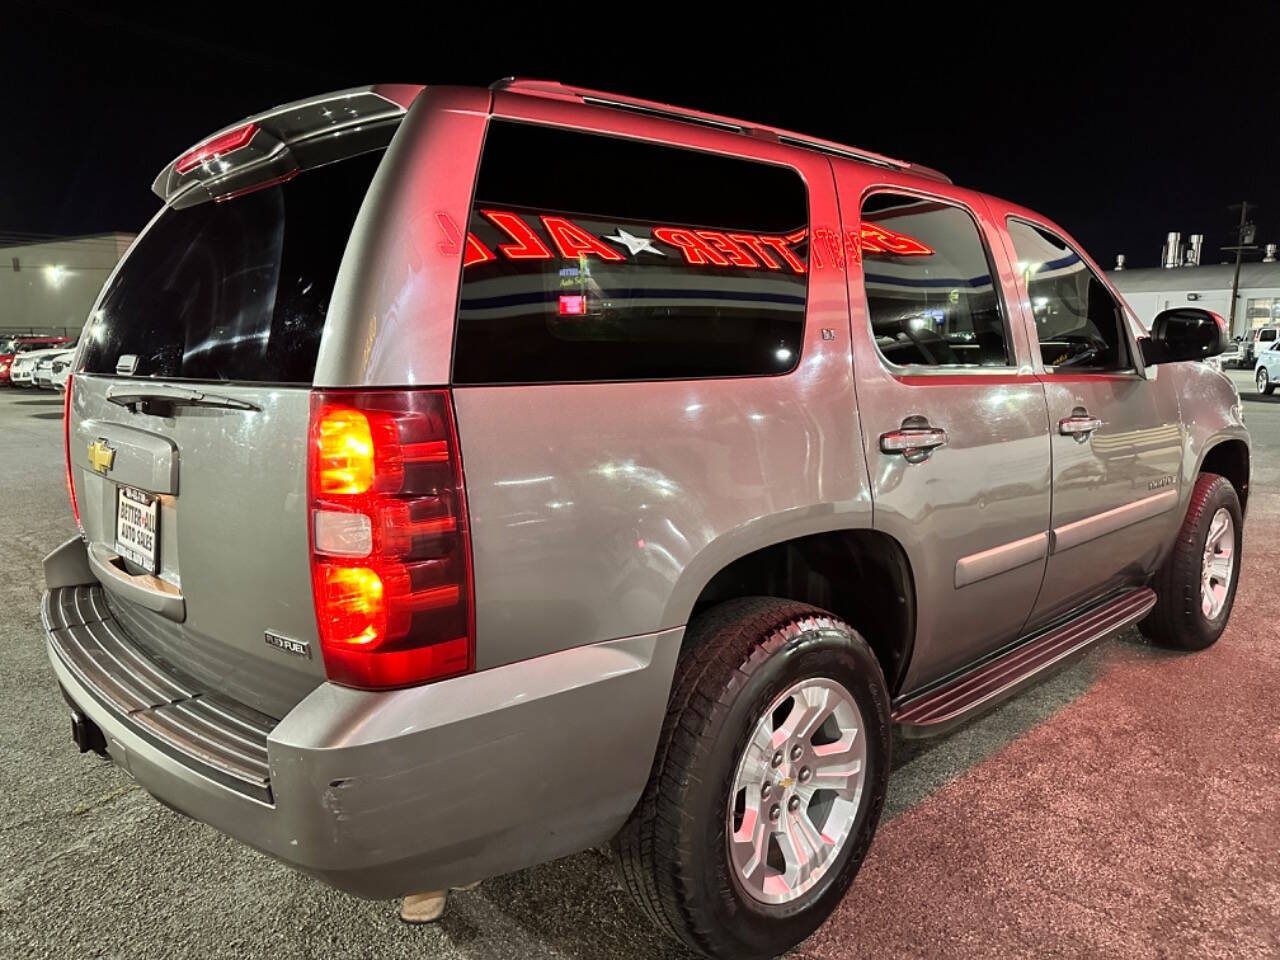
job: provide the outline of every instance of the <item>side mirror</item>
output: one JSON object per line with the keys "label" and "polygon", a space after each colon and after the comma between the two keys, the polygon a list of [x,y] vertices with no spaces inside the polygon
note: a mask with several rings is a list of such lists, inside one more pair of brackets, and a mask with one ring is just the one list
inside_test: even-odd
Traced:
{"label": "side mirror", "polygon": [[1181,307],[1162,311],[1154,320],[1150,337],[1140,341],[1144,363],[1148,366],[1165,363],[1204,359],[1221,354],[1226,349],[1227,337],[1224,319],[1217,314],[1200,308]]}

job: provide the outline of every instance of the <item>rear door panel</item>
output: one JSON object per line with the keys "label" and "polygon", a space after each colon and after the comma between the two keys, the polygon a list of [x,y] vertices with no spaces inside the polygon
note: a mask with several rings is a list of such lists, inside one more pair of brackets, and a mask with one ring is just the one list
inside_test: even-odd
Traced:
{"label": "rear door panel", "polygon": [[[1004,303],[1006,335],[1015,362],[1006,366],[892,366],[884,360],[873,334],[867,283],[893,293],[892,268],[865,256],[850,259],[848,276],[857,403],[872,488],[875,528],[892,536],[906,549],[915,582],[917,616],[915,646],[903,693],[925,685],[1020,637],[1045,571],[1050,510],[1050,450],[1044,390],[1031,372],[1025,334]],[[836,161],[844,236],[863,237],[862,198],[876,192],[903,193],[962,207],[975,221],[999,284],[1008,289],[1013,278],[982,196],[905,174],[889,174],[866,165]],[[947,433],[948,442],[920,463],[880,450],[880,436],[899,429],[907,417],[922,417]],[[904,295],[919,282],[903,278],[895,289]],[[963,288],[969,277],[958,277],[953,285]]]}

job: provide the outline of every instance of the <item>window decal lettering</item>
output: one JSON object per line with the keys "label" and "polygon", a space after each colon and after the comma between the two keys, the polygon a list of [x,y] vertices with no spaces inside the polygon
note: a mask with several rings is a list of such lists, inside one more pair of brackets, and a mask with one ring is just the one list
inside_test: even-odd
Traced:
{"label": "window decal lettering", "polygon": [[[622,226],[601,234],[594,234],[566,216],[485,209],[482,213],[501,233],[501,243],[494,243],[499,254],[506,260],[554,260],[555,256],[572,261],[588,255],[610,262],[634,260],[644,253],[665,257],[669,254],[660,245],[673,249],[690,266],[780,271],[784,264],[795,274],[805,274],[807,265],[795,252],[810,238],[806,228],[780,236],[658,225],[649,228],[650,237]],[[808,255],[815,269],[833,268],[843,271],[847,262],[860,263],[864,254],[901,257],[934,255],[934,249],[914,237],[865,221],[858,230],[847,228],[841,232],[827,227],[815,227]],[[466,267],[496,260],[498,255],[474,233],[467,234]],[[529,224],[540,220],[551,245]]]}
{"label": "window decal lettering", "polygon": [[544,215],[540,218],[552,238],[563,259],[573,259],[590,254],[597,256],[606,261],[623,261],[624,256],[564,217]]}
{"label": "window decal lettering", "polygon": [[483,214],[516,243],[510,244],[502,244],[498,249],[506,258],[514,260],[537,259],[551,259],[552,255],[549,248],[518,214],[503,211],[483,210]]}
{"label": "window decal lettering", "polygon": [[935,252],[931,247],[912,237],[871,222],[863,222],[860,234],[860,245],[864,254],[881,254],[902,256],[931,255]]}
{"label": "window decal lettering", "polygon": [[464,267],[468,267],[474,264],[496,260],[495,254],[476,237],[474,233],[468,232],[466,248],[464,259]]}

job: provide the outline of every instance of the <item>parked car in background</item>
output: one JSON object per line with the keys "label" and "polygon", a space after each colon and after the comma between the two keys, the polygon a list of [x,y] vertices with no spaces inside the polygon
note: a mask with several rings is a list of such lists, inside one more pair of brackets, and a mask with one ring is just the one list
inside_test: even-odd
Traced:
{"label": "parked car in background", "polygon": [[51,377],[54,388],[60,392],[65,390],[74,357],[74,349],[53,358]]}
{"label": "parked car in background", "polygon": [[1240,340],[1231,340],[1226,342],[1223,352],[1220,356],[1206,358],[1204,362],[1208,365],[1218,370],[1241,367],[1243,361]]}
{"label": "parked car in background", "polygon": [[1254,367],[1256,387],[1259,393],[1265,395],[1272,395],[1280,381],[1280,339],[1271,342],[1270,346],[1259,352]]}
{"label": "parked car in background", "polygon": [[1241,366],[1252,366],[1257,357],[1264,351],[1270,349],[1276,342],[1280,342],[1280,324],[1270,324],[1256,329],[1246,335],[1241,344]]}
{"label": "parked car in background", "polygon": [[10,371],[10,377],[12,386],[20,388],[29,388],[34,386],[36,367],[40,361],[74,348],[74,342],[55,347],[42,349],[35,349],[17,353],[14,357]]}
{"label": "parked car in background", "polygon": [[15,355],[9,368],[10,382],[12,386],[22,388],[33,387],[35,367],[38,361],[40,351],[31,351]]}
{"label": "parked car in background", "polygon": [[0,339],[0,385],[9,384],[11,380],[12,364],[17,356],[27,352],[63,346],[71,342],[71,337],[60,335],[20,335]]}
{"label": "parked car in background", "polygon": [[892,737],[943,733],[1131,623],[1167,648],[1200,651],[1219,640],[1233,607],[1250,473],[1249,439],[1230,380],[1199,361],[1222,352],[1222,318],[1191,306],[1166,310],[1140,331],[1099,268],[1061,228],[1034,211],[955,185],[938,171],[786,131],[557,83],[509,80],[489,89],[391,86],[350,90],[280,107],[222,131],[164,167],[152,186],[164,203],[98,298],[66,392],[66,467],[78,533],[46,558],[43,614],[48,660],[68,702],[76,745],[109,755],[161,801],[336,886],[366,897],[429,895],[612,841],[625,886],[658,928],[708,956],[744,960],[781,954],[814,931],[841,901],[869,848],[887,792]]}
{"label": "parked car in background", "polygon": [[63,349],[44,353],[36,363],[33,380],[36,387],[42,389],[55,389],[54,380],[54,364],[60,361],[64,361],[64,370],[74,353],[74,349]]}

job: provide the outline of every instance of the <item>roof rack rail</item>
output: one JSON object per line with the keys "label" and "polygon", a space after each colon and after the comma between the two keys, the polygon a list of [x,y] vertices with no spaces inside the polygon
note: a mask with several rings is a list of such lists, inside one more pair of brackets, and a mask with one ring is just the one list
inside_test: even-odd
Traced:
{"label": "roof rack rail", "polygon": [[808,149],[886,168],[903,171],[948,183],[952,182],[945,174],[926,166],[899,160],[872,152],[766,125],[755,124],[729,117],[649,100],[563,84],[557,81],[526,78],[508,77],[491,84],[492,90],[605,106],[715,128]]}

